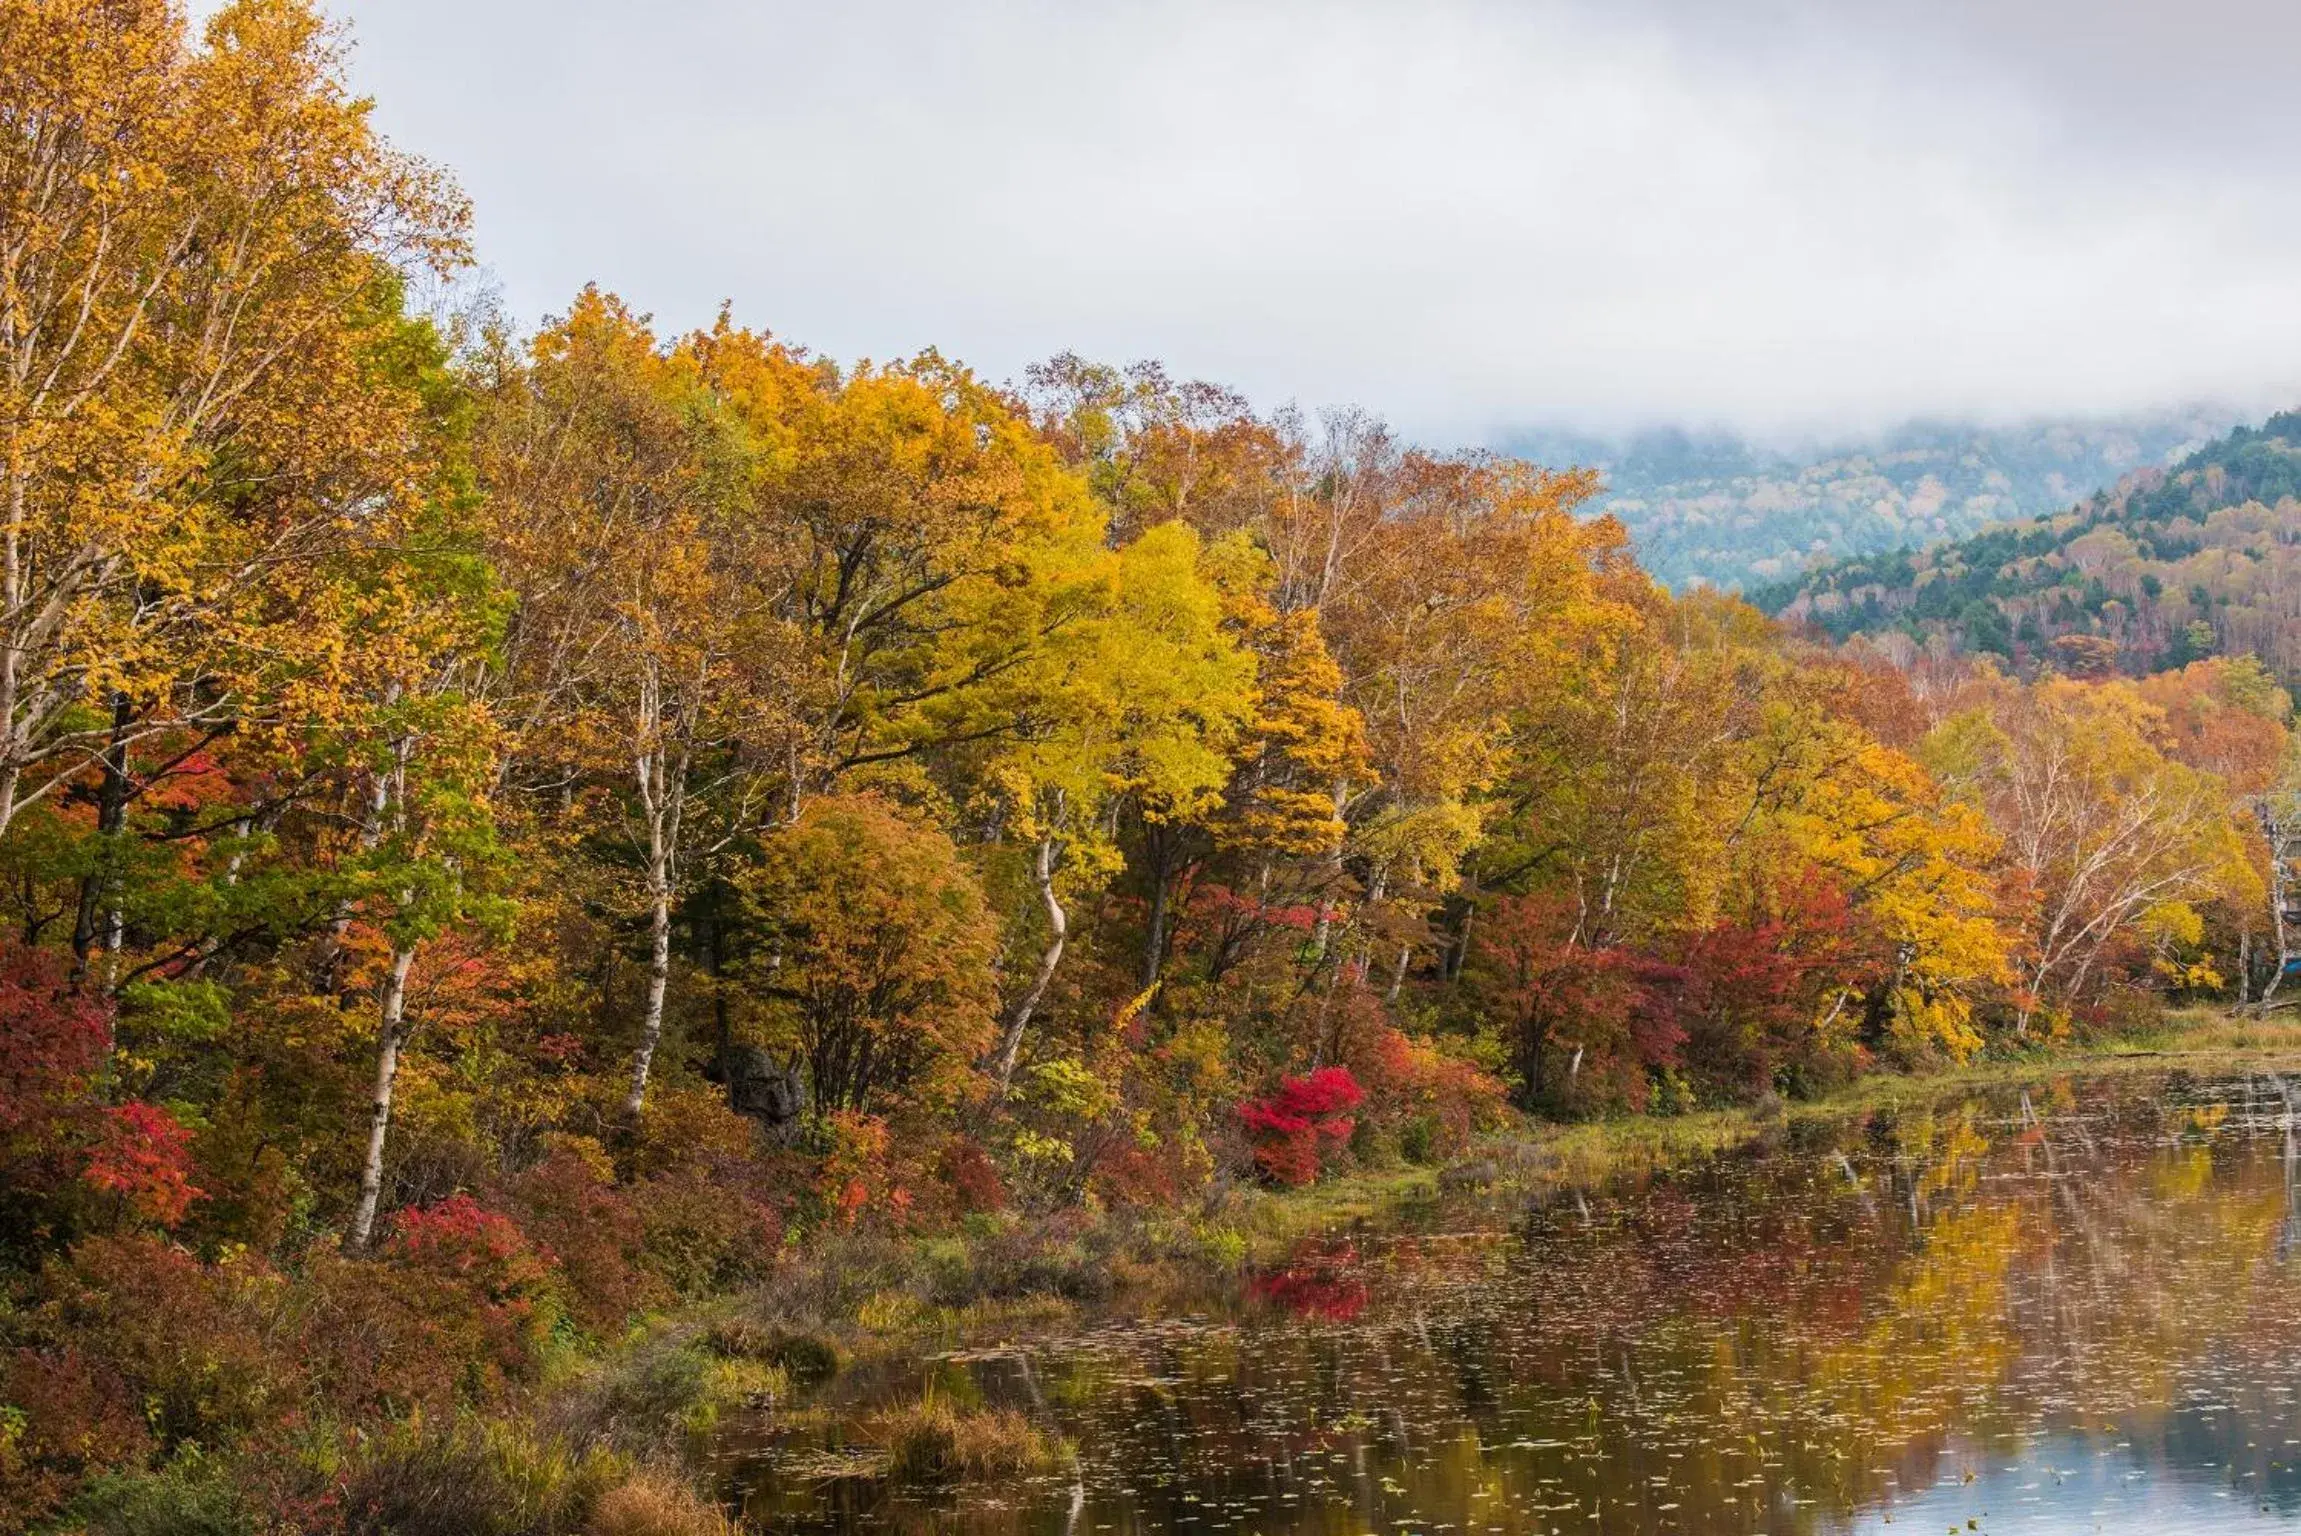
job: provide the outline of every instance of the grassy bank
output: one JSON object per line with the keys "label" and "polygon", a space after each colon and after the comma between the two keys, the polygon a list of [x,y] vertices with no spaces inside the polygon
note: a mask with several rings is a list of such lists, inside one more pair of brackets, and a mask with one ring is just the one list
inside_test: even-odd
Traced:
{"label": "grassy bank", "polygon": [[[2102,1075],[2174,1070],[2207,1073],[2269,1068],[2301,1070],[2301,1016],[2259,1018],[2200,1008],[2171,1011],[2153,1028],[2098,1041],[2039,1045],[2026,1050],[1998,1050],[1968,1062],[1915,1073],[1881,1072],[1862,1077],[1813,1099],[1785,1103],[1770,1096],[1760,1103],[1672,1116],[1628,1116],[1564,1126],[1530,1125],[1495,1141],[1484,1160],[1500,1176],[1541,1187],[1594,1189],[1609,1181],[1683,1165],[1748,1145],[1787,1121],[1817,1122],[1922,1104],[1974,1089],[2031,1082],[2063,1074]],[[1423,1175],[1419,1187],[1434,1191],[1459,1169]],[[1376,1188],[1398,1189],[1388,1180]]]}
{"label": "grassy bank", "polygon": [[1553,1195],[1695,1163],[1778,1133],[1784,1125],[1922,1105],[1963,1091],[2075,1074],[2301,1068],[2301,1019],[2265,1021],[2200,1010],[2171,1015],[2158,1029],[2108,1042],[2005,1053],[1925,1074],[1874,1074],[1814,1100],[1560,1125],[1522,1124],[1451,1166],[1362,1170],[1297,1191],[1232,1186],[1190,1211],[974,1218],[959,1231],[923,1237],[857,1231],[815,1234],[764,1285],[658,1322],[560,1380],[517,1434],[530,1443],[561,1446],[641,1469],[642,1489],[623,1504],[664,1510],[665,1533],[710,1529],[698,1507],[662,1491],[670,1480],[697,1486],[704,1455],[735,1416],[767,1412],[777,1424],[831,1428],[833,1409],[810,1405],[823,1383],[842,1377],[841,1403],[895,1402],[845,1424],[844,1473],[911,1473],[924,1482],[961,1480],[1056,1463],[1068,1452],[1025,1424],[981,1419],[947,1402],[900,1406],[938,1354],[990,1348],[1079,1326],[1097,1316],[1163,1312],[1228,1290],[1242,1269],[1278,1258],[1307,1239],[1364,1225],[1379,1226],[1447,1190],[1491,1187]]}

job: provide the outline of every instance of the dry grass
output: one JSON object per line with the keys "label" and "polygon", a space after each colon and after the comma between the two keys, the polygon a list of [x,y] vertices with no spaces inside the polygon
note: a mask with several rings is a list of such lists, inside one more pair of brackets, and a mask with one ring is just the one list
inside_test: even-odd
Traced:
{"label": "dry grass", "polygon": [[770,1325],[754,1317],[738,1314],[721,1319],[707,1327],[701,1339],[706,1348],[721,1359],[756,1361],[781,1371],[791,1384],[801,1387],[813,1387],[837,1374],[841,1363],[836,1343],[820,1334]]}
{"label": "dry grass", "polygon": [[2264,1015],[2234,1013],[2216,1009],[2187,1009],[2169,1013],[2161,1026],[2107,1047],[2111,1060],[2129,1057],[2172,1058],[2170,1065],[2206,1067],[2301,1063],[2301,1013],[2283,1009]]}
{"label": "dry grass", "polygon": [[897,1482],[940,1485],[1056,1471],[1070,1464],[1074,1453],[1067,1441],[1043,1431],[1018,1411],[1000,1408],[962,1408],[945,1401],[929,1398],[882,1412],[868,1427],[872,1437],[885,1445],[885,1473]]}
{"label": "dry grass", "polygon": [[735,1536],[740,1527],[681,1484],[657,1473],[642,1473],[600,1495],[586,1528],[587,1536]]}
{"label": "dry grass", "polygon": [[463,1421],[433,1430],[410,1424],[367,1448],[345,1482],[342,1527],[354,1536],[535,1536],[575,1529],[602,1494],[631,1475],[628,1461],[597,1449],[577,1449],[557,1437],[538,1437],[511,1423]]}

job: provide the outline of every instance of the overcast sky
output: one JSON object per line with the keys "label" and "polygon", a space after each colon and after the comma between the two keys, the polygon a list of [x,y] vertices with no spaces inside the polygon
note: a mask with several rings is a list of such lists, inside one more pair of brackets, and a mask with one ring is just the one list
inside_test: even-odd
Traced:
{"label": "overcast sky", "polygon": [[594,279],[675,327],[703,322],[726,297],[741,318],[843,359],[938,346],[1001,379],[1061,348],[1116,361],[1149,355],[1273,402],[1362,403],[1429,437],[1472,438],[1522,425],[1728,424],[1762,431],[1867,426],[1914,414],[2005,415],[2108,411],[2212,397],[2251,406],[2301,396],[2300,6],[2285,0],[1302,0],[989,3],[924,0],[336,0],[356,36],[355,74],[397,142],[454,168],[477,205],[480,255],[513,315],[532,323]]}

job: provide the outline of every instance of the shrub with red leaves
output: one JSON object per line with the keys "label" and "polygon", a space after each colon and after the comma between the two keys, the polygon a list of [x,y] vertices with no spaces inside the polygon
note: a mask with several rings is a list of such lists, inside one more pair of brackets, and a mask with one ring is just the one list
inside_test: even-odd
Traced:
{"label": "shrub with red leaves", "polygon": [[80,1094],[100,1063],[107,1035],[105,1012],[97,1001],[69,990],[61,960],[49,953],[0,944],[0,1136],[11,1134],[53,1114],[59,1106]]}
{"label": "shrub with red leaves", "polygon": [[166,1110],[139,1100],[102,1111],[100,1132],[82,1173],[83,1182],[101,1193],[116,1197],[137,1215],[162,1227],[175,1226],[203,1192],[191,1183],[191,1139],[189,1131]]}
{"label": "shrub with red leaves", "polygon": [[1284,1077],[1277,1091],[1263,1098],[1244,1101],[1239,1105],[1239,1115],[1253,1145],[1256,1164],[1264,1177],[1277,1184],[1300,1186],[1316,1181],[1328,1153],[1346,1143],[1356,1126],[1351,1114],[1366,1098],[1363,1089],[1348,1068],[1336,1066],[1321,1069],[1305,1077]]}
{"label": "shrub with red leaves", "polygon": [[1453,1157],[1467,1150],[1477,1132],[1501,1122],[1507,1090],[1501,1082],[1471,1062],[1447,1054],[1435,1044],[1416,1039],[1390,1025],[1361,1032],[1352,1042],[1349,1064],[1368,1094],[1363,1118],[1372,1130],[1387,1134],[1410,1159],[1424,1162]]}
{"label": "shrub with red leaves", "polygon": [[19,1427],[0,1453],[0,1530],[25,1530],[62,1506],[93,1474],[139,1460],[149,1452],[151,1438],[131,1385],[106,1365],[67,1345],[46,1352],[22,1347],[0,1355],[0,1398],[20,1415]]}
{"label": "shrub with red leaves", "polygon": [[103,1058],[108,1032],[103,1006],[69,989],[62,962],[52,955],[0,943],[0,1255],[28,1263],[52,1241],[69,1238],[76,1223],[75,1197],[85,1198],[80,1179],[97,1109],[90,1090]]}
{"label": "shrub with red leaves", "polygon": [[541,1162],[510,1181],[504,1195],[517,1214],[520,1228],[549,1250],[556,1260],[570,1311],[580,1325],[602,1338],[616,1335],[633,1314],[669,1300],[672,1293],[648,1267],[647,1221],[626,1190],[618,1189],[596,1145],[571,1141],[553,1148]]}
{"label": "shrub with red leaves", "polygon": [[[432,1205],[400,1211],[381,1266],[366,1265],[380,1306],[385,1297],[406,1316],[394,1329],[410,1345],[462,1364],[457,1386],[470,1400],[485,1402],[509,1382],[529,1378],[540,1362],[542,1346],[559,1313],[555,1265],[511,1218],[460,1192]],[[409,1395],[419,1401],[426,1389]]]}
{"label": "shrub with red leaves", "polygon": [[946,1143],[940,1158],[939,1171],[957,1209],[962,1212],[994,1212],[1004,1209],[1008,1202],[1008,1194],[996,1164],[978,1142],[959,1134]]}
{"label": "shrub with red leaves", "polygon": [[468,1194],[458,1193],[427,1207],[409,1208],[397,1217],[390,1256],[415,1268],[451,1277],[497,1306],[532,1302],[550,1277],[550,1260],[536,1251],[516,1222],[502,1213],[489,1210]]}

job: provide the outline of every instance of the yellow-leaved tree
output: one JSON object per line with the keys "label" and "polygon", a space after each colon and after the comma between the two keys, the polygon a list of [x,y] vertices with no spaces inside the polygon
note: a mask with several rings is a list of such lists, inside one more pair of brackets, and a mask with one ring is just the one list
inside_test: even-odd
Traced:
{"label": "yellow-leaved tree", "polygon": [[2041,1008],[2059,1013],[2080,998],[2116,945],[2195,925],[2194,901],[2233,892],[2240,901],[2260,889],[2226,789],[2216,776],[2177,760],[2162,749],[2165,714],[2129,681],[2086,682],[2049,676],[2026,688],[2001,683],[1984,706],[1946,720],[1925,742],[1926,758],[1959,795],[1980,808],[1998,830],[2026,903],[2016,1034],[2025,1034]]}
{"label": "yellow-leaved tree", "polygon": [[791,561],[756,505],[768,445],[756,440],[687,347],[667,344],[616,298],[587,288],[564,318],[537,335],[525,359],[505,360],[491,393],[480,463],[490,495],[491,550],[515,602],[497,690],[523,737],[527,775],[539,783],[596,785],[634,854],[649,957],[624,1112],[641,1114],[664,1021],[675,908],[692,881],[701,803],[722,827],[744,827],[790,734],[793,634],[784,613],[794,578]]}
{"label": "yellow-leaved tree", "polygon": [[216,11],[195,43],[180,9],[166,0],[7,0],[0,4],[0,436],[0,828],[93,763],[164,732],[261,727],[297,688],[326,675],[346,633],[304,584],[362,526],[364,499],[390,486],[421,409],[371,358],[401,320],[394,270],[461,260],[464,208],[444,180],[382,142],[346,82],[337,38],[303,0],[236,0]]}
{"label": "yellow-leaved tree", "polygon": [[1216,805],[1231,775],[1231,748],[1254,713],[1254,659],[1226,626],[1224,596],[1203,568],[1200,540],[1188,525],[1172,521],[1157,525],[1080,576],[1080,617],[1050,639],[1010,680],[997,714],[1020,725],[983,763],[982,781],[1010,835],[1028,846],[1044,928],[1038,962],[1008,1002],[990,1067],[1001,1094],[1011,1082],[1027,1030],[1061,964],[1070,931],[1064,892],[1108,877],[1119,865],[1113,812],[1122,801],[1154,802],[1166,816],[1200,817]]}

